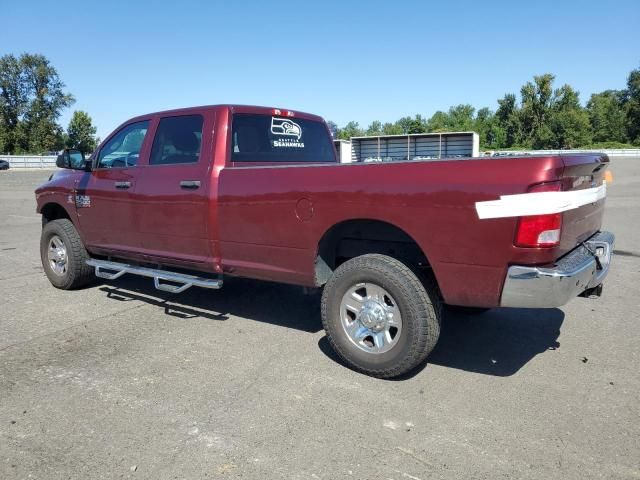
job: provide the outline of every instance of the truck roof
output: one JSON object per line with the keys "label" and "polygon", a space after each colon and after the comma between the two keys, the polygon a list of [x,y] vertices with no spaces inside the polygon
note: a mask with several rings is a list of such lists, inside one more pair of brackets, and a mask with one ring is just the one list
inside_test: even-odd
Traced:
{"label": "truck roof", "polygon": [[189,107],[159,111],[136,116],[128,120],[129,121],[154,116],[165,116],[169,114],[182,115],[193,113],[204,110],[212,110],[227,109],[234,113],[278,115],[288,116],[294,118],[304,118],[309,120],[324,121],[323,117],[305,112],[278,107],[274,107],[234,104],[215,104],[213,105],[206,105]]}

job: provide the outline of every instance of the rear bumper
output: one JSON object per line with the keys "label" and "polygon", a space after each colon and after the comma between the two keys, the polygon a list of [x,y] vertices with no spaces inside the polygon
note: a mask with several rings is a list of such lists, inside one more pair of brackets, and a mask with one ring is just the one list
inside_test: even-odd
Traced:
{"label": "rear bumper", "polygon": [[[586,241],[587,249],[584,245],[580,245],[560,259],[552,267],[513,266],[509,267],[503,288],[500,305],[504,307],[520,307],[539,308],[560,307],[585,291],[601,285],[609,270],[615,238],[611,232],[599,232]],[[597,255],[600,265],[594,256],[589,250]]]}

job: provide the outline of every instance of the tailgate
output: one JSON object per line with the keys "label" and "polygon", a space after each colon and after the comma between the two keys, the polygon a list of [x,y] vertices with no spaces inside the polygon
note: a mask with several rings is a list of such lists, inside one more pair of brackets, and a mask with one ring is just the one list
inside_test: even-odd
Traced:
{"label": "tailgate", "polygon": [[[609,164],[609,158],[603,154],[570,154],[561,156],[564,166],[561,182],[563,191],[571,191],[589,189],[600,187],[604,181],[604,174]],[[561,240],[560,244],[561,256],[600,230],[604,209],[605,197],[600,200],[571,210],[564,211],[563,216]]]}

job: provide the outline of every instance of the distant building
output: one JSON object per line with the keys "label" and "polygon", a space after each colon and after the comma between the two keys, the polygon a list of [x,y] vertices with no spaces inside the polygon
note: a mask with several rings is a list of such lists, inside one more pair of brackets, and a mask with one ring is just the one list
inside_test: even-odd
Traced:
{"label": "distant building", "polygon": [[352,160],[351,146],[351,142],[346,140],[334,140],[334,143],[338,157],[339,163],[350,163]]}
{"label": "distant building", "polygon": [[425,133],[417,134],[352,137],[350,141],[340,140],[334,140],[339,158],[342,163],[355,162],[429,160],[444,158],[479,157],[479,135],[475,132],[442,132],[440,133]]}

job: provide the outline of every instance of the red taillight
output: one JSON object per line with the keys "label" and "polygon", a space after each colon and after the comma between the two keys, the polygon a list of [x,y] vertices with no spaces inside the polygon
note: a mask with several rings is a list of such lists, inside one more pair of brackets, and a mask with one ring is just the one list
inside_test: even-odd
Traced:
{"label": "red taillight", "polygon": [[295,112],[286,110],[276,109],[272,109],[272,113],[273,115],[282,116],[293,117],[295,116]]}
{"label": "red taillight", "polygon": [[[518,222],[515,241],[515,246],[520,247],[536,248],[545,247],[554,247],[559,245],[560,241],[562,222],[562,213],[549,214],[536,215],[520,217]],[[561,184],[558,182],[551,182],[535,185],[529,188],[527,192],[544,192],[561,191]]]}

